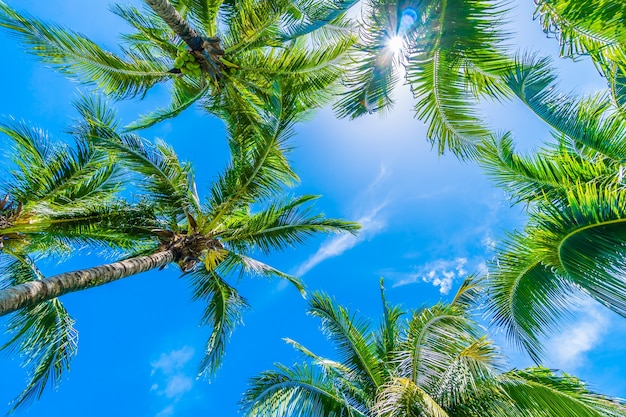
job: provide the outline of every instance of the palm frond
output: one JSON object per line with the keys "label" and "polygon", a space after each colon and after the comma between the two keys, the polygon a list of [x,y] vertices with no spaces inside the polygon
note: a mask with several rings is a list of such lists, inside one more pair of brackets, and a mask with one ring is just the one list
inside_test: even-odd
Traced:
{"label": "palm frond", "polygon": [[356,232],[360,226],[356,223],[335,219],[327,219],[321,213],[314,214],[311,206],[304,206],[319,196],[305,195],[300,197],[277,200],[269,203],[262,211],[253,215],[247,215],[239,218],[235,217],[230,221],[221,238],[222,242],[231,242],[234,246],[244,250],[248,248],[257,248],[266,254],[278,249],[283,249],[301,244],[315,234],[322,233]]}
{"label": "palm frond", "polygon": [[359,379],[370,392],[376,392],[376,388],[382,384],[383,372],[382,365],[376,356],[376,345],[369,332],[369,324],[365,321],[354,316],[348,310],[341,306],[337,306],[330,297],[322,293],[315,293],[311,296],[309,314],[322,319],[322,329],[334,343],[339,355],[339,360],[352,370],[354,377]]}
{"label": "palm frond", "polygon": [[188,77],[185,79],[176,79],[173,84],[172,95],[172,101],[168,107],[164,108],[158,109],[146,115],[141,116],[140,119],[126,126],[124,130],[129,131],[143,129],[147,128],[164,120],[175,117],[183,111],[188,108],[206,95],[210,88],[210,84],[203,80],[192,79]]}
{"label": "palm frond", "polygon": [[196,271],[190,275],[194,291],[194,298],[207,304],[200,324],[211,327],[211,334],[205,348],[205,355],[200,364],[199,375],[213,376],[221,364],[228,341],[235,328],[242,323],[242,313],[248,306],[246,300],[240,296],[237,290],[231,286],[213,271]]}
{"label": "palm frond", "polygon": [[425,391],[411,379],[402,377],[392,377],[385,385],[377,397],[374,411],[376,415],[383,415],[393,417],[407,416],[414,417],[424,416],[433,417],[449,417],[449,414]]}
{"label": "palm frond", "polygon": [[122,98],[144,93],[156,83],[172,77],[168,72],[168,60],[153,55],[147,56],[129,51],[123,51],[124,59],[103,49],[82,35],[57,25],[41,21],[26,15],[20,14],[0,1],[0,25],[21,41],[29,52],[45,63],[53,66],[63,73],[73,77],[84,83],[94,83],[107,94],[113,97]]}
{"label": "palm frond", "polygon": [[[29,380],[26,387],[13,402],[10,413],[32,401],[39,398],[43,394],[45,387],[50,383],[55,389],[61,381],[63,373],[69,371],[69,365],[77,349],[77,332],[73,327],[74,321],[57,298],[32,307],[21,310],[12,315],[7,324],[7,334],[10,339],[0,349],[18,353],[22,360],[22,367],[27,368],[29,375]],[[41,273],[30,259],[24,256],[18,256],[15,260],[2,268],[6,281],[17,283],[33,280],[42,279]]]}
{"label": "palm frond", "polygon": [[602,94],[583,99],[574,94],[565,94],[560,91],[556,82],[555,72],[550,66],[550,61],[545,58],[538,58],[531,56],[517,57],[517,63],[511,72],[506,78],[508,85],[515,94],[533,111],[560,134],[564,134],[573,141],[593,151],[599,152],[605,156],[619,163],[623,163],[626,153],[626,118],[612,107],[607,98]]}
{"label": "palm frond", "polygon": [[279,278],[284,279],[293,284],[302,296],[306,297],[306,292],[304,284],[299,278],[283,272],[264,263],[252,258],[236,252],[228,251],[227,255],[219,265],[219,270],[228,273],[235,272],[238,268],[240,276],[245,273],[258,275],[270,278]]}
{"label": "palm frond", "polygon": [[489,289],[487,308],[492,316],[492,323],[505,330],[508,337],[516,342],[528,352],[533,360],[539,362],[543,354],[542,337],[555,330],[558,320],[566,316],[574,288],[552,268],[542,262],[538,251],[527,243],[524,234],[514,234],[498,250],[497,258],[489,267],[489,274],[485,284]]}
{"label": "palm frond", "polygon": [[566,374],[557,375],[547,368],[539,367],[520,370],[515,370],[504,373],[500,378],[502,382],[503,389],[514,402],[517,408],[525,415],[543,415],[547,417],[568,415],[586,417],[614,417],[626,415],[626,407],[622,401],[594,393],[588,390],[583,382],[577,378]]}
{"label": "palm frond", "polygon": [[322,416],[337,417],[345,415],[365,417],[366,414],[361,412],[350,405],[334,385],[314,368],[304,364],[288,368],[282,365],[277,365],[277,371],[267,371],[249,381],[250,387],[243,396],[242,403],[244,415],[257,417],[283,415],[288,415],[296,417],[314,416]]}
{"label": "palm frond", "polygon": [[475,340],[481,336],[475,323],[461,310],[450,305],[438,304],[432,307],[414,312],[409,321],[406,337],[402,342],[395,359],[398,365],[398,374],[411,380],[429,392],[434,392],[439,376],[446,372],[449,365],[459,353]]}

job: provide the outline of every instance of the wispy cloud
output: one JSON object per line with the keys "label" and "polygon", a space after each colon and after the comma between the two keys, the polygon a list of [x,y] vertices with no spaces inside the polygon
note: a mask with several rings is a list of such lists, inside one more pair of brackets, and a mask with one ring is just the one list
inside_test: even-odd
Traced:
{"label": "wispy cloud", "polygon": [[174,404],[183,398],[183,396],[193,388],[193,378],[185,372],[186,365],[190,362],[194,355],[194,349],[189,346],[185,346],[180,349],[161,354],[159,358],[151,363],[152,370],[150,375],[154,381],[150,389],[151,392],[168,401],[169,404],[156,415],[158,417],[169,417],[175,414]]}
{"label": "wispy cloud", "polygon": [[382,209],[386,206],[385,202],[371,209],[366,215],[359,218],[357,222],[361,224],[361,228],[357,235],[343,234],[332,238],[323,243],[316,253],[311,256],[310,258],[297,268],[295,275],[302,276],[322,262],[330,258],[338,256],[362,242],[371,238],[385,228],[385,221],[379,215]]}
{"label": "wispy cloud", "polygon": [[[320,246],[320,248],[306,261],[296,268],[295,276],[302,276],[322,262],[330,258],[337,257],[362,242],[370,239],[384,229],[387,224],[381,214],[382,210],[387,206],[387,199],[381,203],[381,194],[377,189],[389,178],[390,172],[384,165],[381,165],[379,172],[375,179],[370,183],[361,196],[357,199],[358,205],[361,209],[354,217],[358,217],[357,222],[362,226],[357,235],[344,234],[330,238]],[[370,207],[363,211],[362,207]]]}
{"label": "wispy cloud", "polygon": [[546,344],[546,349],[548,353],[550,366],[572,372],[584,365],[587,359],[587,353],[600,344],[607,333],[610,326],[610,320],[605,310],[596,302],[590,299],[585,299],[578,303],[573,309],[578,313],[578,319],[559,334],[549,339]]}
{"label": "wispy cloud", "polygon": [[414,272],[407,274],[392,286],[397,287],[421,282],[425,283],[429,283],[438,288],[441,294],[448,294],[452,287],[455,279],[463,277],[467,275],[466,265],[469,260],[466,258],[457,258],[453,260],[443,260],[443,259],[428,263]]}

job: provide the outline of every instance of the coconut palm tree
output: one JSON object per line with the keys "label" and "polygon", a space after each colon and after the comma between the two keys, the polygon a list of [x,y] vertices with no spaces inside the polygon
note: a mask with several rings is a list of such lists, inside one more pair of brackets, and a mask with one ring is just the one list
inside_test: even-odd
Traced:
{"label": "coconut palm tree", "polygon": [[353,56],[354,64],[349,67],[346,84],[349,89],[336,104],[338,115],[354,118],[369,112],[381,111],[393,105],[392,91],[399,79],[405,77],[417,102],[415,106],[416,117],[428,124],[428,137],[440,153],[449,150],[461,157],[475,156],[475,144],[490,133],[475,111],[475,98],[482,96],[501,98],[509,93],[499,76],[507,72],[513,61],[504,54],[501,43],[507,37],[498,25],[504,20],[506,10],[500,2],[487,0],[435,0],[415,1],[393,0],[371,0],[366,3],[367,11],[361,26],[361,34]]}
{"label": "coconut palm tree", "polygon": [[[177,264],[192,283],[194,298],[207,304],[201,323],[213,327],[201,366],[201,373],[212,374],[218,367],[230,334],[240,321],[246,301],[228,281],[228,277],[252,274],[288,279],[304,294],[304,287],[301,281],[251,257],[255,253],[267,254],[299,244],[309,237],[321,233],[356,231],[358,224],[327,218],[315,212],[310,205],[315,196],[290,197],[282,195],[282,189],[297,179],[284,155],[285,143],[298,116],[298,107],[291,102],[265,115],[265,124],[247,127],[235,115],[228,119],[232,157],[231,163],[213,185],[204,205],[197,194],[190,164],[180,162],[172,148],[163,142],[153,144],[134,134],[121,133],[114,112],[97,99],[84,99],[78,106],[85,119],[74,129],[102,153],[109,155],[120,169],[126,169],[125,183],[137,179],[135,187],[144,190],[146,200],[150,202],[148,215],[138,215],[120,224],[131,223],[141,240],[133,243],[134,234],[122,235],[123,229],[102,223],[100,228],[94,227],[94,236],[113,234],[120,230],[120,240],[126,243],[126,259],[113,263],[44,278],[26,256],[7,266],[0,291],[0,315],[18,311],[10,326],[12,337],[8,344],[21,353],[29,354],[26,364],[34,367],[31,383],[17,400],[16,406],[41,395],[48,379],[56,382],[74,352],[75,338],[70,319],[58,311],[54,321],[41,312],[59,306],[58,296],[100,285],[173,263]],[[29,319],[38,320],[34,326]]]}
{"label": "coconut palm tree", "polygon": [[517,73],[507,80],[508,85],[541,117],[552,127],[557,142],[528,156],[517,154],[509,134],[485,143],[481,151],[482,163],[491,177],[510,194],[513,201],[525,203],[528,209],[528,220],[524,229],[513,233],[499,246],[497,255],[489,270],[489,304],[495,323],[502,326],[539,362],[542,354],[541,337],[558,330],[559,319],[567,312],[573,296],[587,294],[617,313],[626,317],[626,282],[623,277],[626,269],[624,245],[626,241],[626,199],[624,184],[624,164],[626,160],[626,118],[611,103],[608,97],[602,95],[584,99],[560,93],[551,73],[544,62]]}
{"label": "coconut palm tree", "polygon": [[496,348],[486,337],[482,329],[470,318],[468,306],[477,295],[477,285],[467,280],[450,304],[441,303],[409,313],[406,321],[401,318],[407,313],[400,308],[388,305],[383,297],[383,315],[377,328],[373,331],[368,321],[356,316],[324,294],[316,293],[311,297],[309,314],[321,319],[322,330],[334,343],[338,359],[320,357],[295,341],[287,340],[309,360],[289,367],[279,364],[275,370],[267,371],[252,379],[242,401],[244,413],[248,416],[308,416],[313,415],[336,416],[491,416],[625,416],[626,409],[620,401],[591,392],[577,378],[564,374],[557,374],[546,368],[502,371],[501,360]]}
{"label": "coconut palm tree", "polygon": [[622,2],[599,2],[591,0],[581,0],[574,2],[559,0],[540,0],[535,2],[537,6],[535,14],[539,19],[545,32],[556,37],[560,44],[560,52],[561,56],[575,59],[585,55],[590,57],[598,69],[606,78],[612,93],[612,97],[614,102],[622,112],[626,112],[626,28],[624,24],[626,17],[626,5]]}
{"label": "coconut palm tree", "polygon": [[310,110],[328,101],[331,87],[336,83],[345,62],[344,53],[354,40],[349,24],[342,15],[356,0],[343,1],[239,0],[210,3],[186,0],[174,2],[152,0],[147,2],[150,8],[139,10],[131,6],[114,5],[111,10],[135,28],[135,33],[124,35],[120,54],[105,50],[81,34],[16,12],[0,1],[0,25],[20,40],[31,54],[65,74],[84,83],[95,84],[108,95],[117,99],[146,94],[155,84],[168,81],[171,85],[171,104],[143,117],[128,128],[142,128],[176,115],[197,101],[207,111],[220,117],[225,113],[243,113],[261,123],[258,110],[281,94],[293,95],[293,100]]}
{"label": "coconut palm tree", "polygon": [[[11,160],[2,175],[1,194],[5,196],[0,202],[0,288],[7,289],[19,284],[43,282],[44,276],[35,264],[36,260],[53,257],[61,260],[87,245],[91,249],[105,247],[119,251],[138,251],[153,240],[147,231],[158,225],[154,212],[147,203],[131,204],[120,199],[118,193],[121,188],[121,172],[106,152],[89,140],[89,132],[76,130],[72,134],[74,147],[53,139],[45,132],[25,122],[8,121],[0,126],[3,138],[3,146]],[[23,366],[28,369],[30,379],[25,389],[15,401],[15,406],[41,395],[48,382],[55,386],[76,351],[76,332],[73,327],[73,321],[59,299],[52,299],[20,310],[7,321],[8,341],[0,347],[20,354]],[[152,226],[143,230],[139,225],[148,226],[152,222]]]}

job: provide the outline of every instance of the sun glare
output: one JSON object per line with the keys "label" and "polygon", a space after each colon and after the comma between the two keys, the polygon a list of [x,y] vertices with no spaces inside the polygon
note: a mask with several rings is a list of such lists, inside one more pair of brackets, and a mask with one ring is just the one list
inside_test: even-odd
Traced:
{"label": "sun glare", "polygon": [[394,54],[398,53],[402,50],[403,46],[403,41],[402,37],[398,36],[392,36],[387,42],[387,46]]}

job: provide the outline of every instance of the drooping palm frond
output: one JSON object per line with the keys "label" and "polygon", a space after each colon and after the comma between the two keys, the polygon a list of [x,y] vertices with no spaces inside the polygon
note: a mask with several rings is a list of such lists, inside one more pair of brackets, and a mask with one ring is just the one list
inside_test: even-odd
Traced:
{"label": "drooping palm frond", "polygon": [[[6,331],[9,340],[0,346],[0,350],[18,354],[22,359],[22,367],[27,368],[29,380],[26,387],[13,402],[10,413],[29,402],[40,398],[48,384],[57,389],[63,373],[69,371],[70,362],[76,353],[78,335],[73,326],[74,322],[58,299],[56,299],[16,312],[8,321]],[[4,258],[0,270],[0,288],[5,283],[18,283],[41,279],[42,275],[31,259],[24,255],[12,256],[10,261],[8,255],[0,254]]]}
{"label": "drooping palm frond", "polygon": [[486,284],[490,289],[488,307],[492,315],[493,323],[505,330],[508,337],[516,342],[528,352],[537,363],[543,354],[542,336],[548,334],[567,313],[567,307],[575,290],[570,284],[548,266],[542,263],[538,252],[527,246],[523,235],[512,235],[499,250],[494,264],[490,265],[490,272]]}
{"label": "drooping palm frond", "polygon": [[168,60],[152,55],[146,55],[136,51],[123,51],[122,57],[103,49],[83,35],[50,23],[40,21],[32,17],[18,13],[9,7],[4,2],[0,2],[0,25],[21,41],[30,53],[67,75],[75,78],[84,83],[94,83],[107,94],[117,98],[122,98],[142,94],[156,83],[170,78]]}
{"label": "drooping palm frond", "polygon": [[626,30],[623,23],[626,18],[626,7],[620,2],[583,0],[575,2],[571,2],[560,0],[542,0],[536,2],[537,7],[535,13],[539,18],[543,29],[547,34],[556,36],[560,44],[560,54],[565,57],[576,58],[583,55],[589,55],[600,71],[607,79],[615,102],[624,112],[626,97],[623,87],[626,70]]}
{"label": "drooping palm frond", "polygon": [[588,159],[562,141],[562,144],[546,149],[539,150],[527,156],[516,154],[512,137],[508,133],[500,137],[495,137],[482,143],[479,152],[481,156],[479,163],[486,171],[487,175],[499,186],[505,190],[514,203],[540,203],[544,200],[551,201],[562,200],[571,186],[578,182],[594,182],[600,184],[609,184],[618,181],[619,169],[614,162],[597,154],[594,159]]}
{"label": "drooping palm frond", "polygon": [[573,376],[566,374],[557,375],[552,370],[542,367],[538,367],[521,370],[513,370],[500,375],[503,389],[515,404],[518,409],[528,415],[544,415],[545,410],[550,410],[551,414],[561,416],[568,415],[586,417],[614,417],[626,415],[626,407],[622,400],[611,398],[589,391],[581,380]]}
{"label": "drooping palm frond", "polygon": [[201,321],[202,325],[208,326],[212,329],[211,334],[205,348],[205,355],[201,362],[199,369],[199,375],[212,376],[218,368],[224,355],[226,345],[235,327],[242,323],[242,312],[248,305],[245,299],[239,295],[238,291],[221,278],[214,270],[200,270],[190,274],[190,279],[194,288],[194,299],[207,303]]}
{"label": "drooping palm frond", "polygon": [[242,400],[244,415],[249,416],[265,416],[286,415],[301,417],[316,415],[334,417],[348,415],[365,417],[367,414],[360,411],[347,402],[343,395],[331,381],[325,378],[314,368],[310,367],[305,364],[288,368],[282,365],[277,365],[277,370],[265,372],[252,380]]}
{"label": "drooping palm frond", "polygon": [[605,96],[601,94],[587,98],[581,98],[574,94],[565,94],[559,90],[556,78],[555,71],[551,68],[549,59],[530,56],[517,57],[517,64],[505,78],[508,86],[525,104],[557,132],[590,152],[597,152],[619,163],[623,161],[626,154],[626,119],[623,114],[618,113]]}

